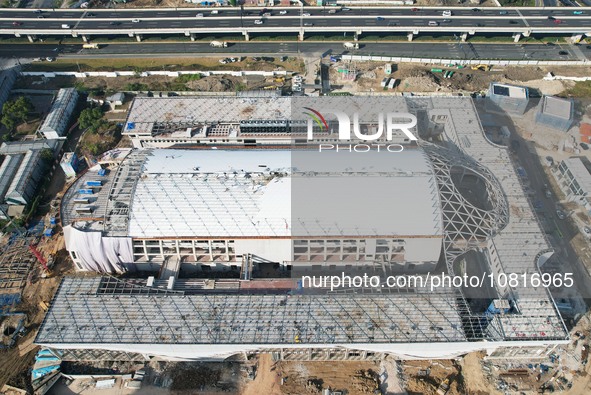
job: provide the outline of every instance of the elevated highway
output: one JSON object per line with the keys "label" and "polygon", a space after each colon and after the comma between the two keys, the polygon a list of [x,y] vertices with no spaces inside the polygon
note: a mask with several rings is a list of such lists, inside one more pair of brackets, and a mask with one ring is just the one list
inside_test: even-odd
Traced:
{"label": "elevated highway", "polygon": [[[65,9],[51,10],[1,9],[0,14],[0,35],[25,36],[32,40],[39,36],[73,36],[88,40],[94,36],[117,35],[136,37],[139,42],[144,35],[184,35],[195,39],[200,35],[242,34],[247,41],[252,34],[297,34],[302,41],[306,34],[321,33],[337,33],[350,34],[353,39],[367,33],[406,33],[410,41],[417,34],[458,34],[464,41],[469,35],[486,34],[512,34],[517,42],[520,37],[535,34],[551,34],[572,35],[575,42],[591,34],[591,7],[565,8],[467,8],[463,7],[431,8],[392,7],[388,8],[351,8],[347,10],[328,7],[274,7],[267,10],[272,15],[264,16],[261,8],[177,9],[104,9],[80,10]],[[444,10],[450,10],[452,15],[443,16]]]}

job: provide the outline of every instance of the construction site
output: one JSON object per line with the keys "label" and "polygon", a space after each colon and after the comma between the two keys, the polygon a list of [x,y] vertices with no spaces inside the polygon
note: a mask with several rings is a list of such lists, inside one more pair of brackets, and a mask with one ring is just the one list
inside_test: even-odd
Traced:
{"label": "construction site", "polygon": [[[2,377],[5,393],[43,392],[53,385],[50,393],[184,393],[299,394],[464,394],[564,392],[576,395],[590,391],[587,366],[591,322],[580,290],[498,285],[484,292],[467,288],[392,287],[385,290],[349,289],[306,294],[294,275],[299,268],[350,269],[357,264],[372,273],[414,273],[424,278],[428,272],[482,276],[567,270],[554,248],[556,236],[531,193],[533,176],[523,177],[525,165],[505,132],[491,118],[507,111],[508,98],[486,103],[466,97],[387,97],[385,104],[417,116],[417,145],[400,140],[406,151],[383,164],[376,155],[371,169],[351,155],[335,166],[320,170],[301,142],[307,124],[300,107],[360,109],[376,120],[383,98],[301,98],[302,103],[272,94],[249,97],[247,92],[241,97],[138,98],[130,106],[123,128],[128,147],[107,152],[65,186],[40,222],[4,236],[5,247],[0,264],[3,352],[0,370],[21,372]],[[378,194],[389,194],[388,203],[375,201],[376,215],[364,225],[318,214],[337,205],[331,197],[348,194],[342,185],[330,181],[337,175]],[[336,143],[336,119],[327,116],[327,129],[312,127],[320,142]],[[337,66],[345,84],[363,74],[364,64]],[[527,141],[534,115],[529,111],[511,128]],[[424,75],[407,75],[403,65],[391,73],[407,84]],[[485,77],[477,86],[492,83],[489,69],[473,69]],[[367,121],[360,126],[367,133],[375,131],[375,122]],[[552,143],[539,144],[540,151],[553,151]],[[548,180],[552,192],[559,195],[559,185]],[[382,76],[366,74],[376,84]],[[314,200],[301,198],[314,190]]]}

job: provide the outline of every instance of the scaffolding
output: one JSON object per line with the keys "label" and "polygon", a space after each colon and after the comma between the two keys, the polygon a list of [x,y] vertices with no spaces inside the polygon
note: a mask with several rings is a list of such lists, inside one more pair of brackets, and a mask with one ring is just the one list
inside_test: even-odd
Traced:
{"label": "scaffolding", "polygon": [[31,268],[36,258],[31,254],[28,247],[30,243],[29,238],[21,237],[17,237],[10,243],[3,248],[0,259],[0,296],[11,294],[20,294],[25,285]]}

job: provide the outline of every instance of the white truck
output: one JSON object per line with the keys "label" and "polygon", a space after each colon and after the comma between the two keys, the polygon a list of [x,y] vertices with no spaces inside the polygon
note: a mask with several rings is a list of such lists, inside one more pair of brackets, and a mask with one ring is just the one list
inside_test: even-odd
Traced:
{"label": "white truck", "polygon": [[210,44],[211,47],[220,48],[225,48],[229,45],[228,44],[227,42],[218,41],[214,41],[210,42]]}
{"label": "white truck", "polygon": [[354,50],[359,49],[359,44],[357,43],[349,42],[345,42],[343,45],[344,48],[348,50]]}

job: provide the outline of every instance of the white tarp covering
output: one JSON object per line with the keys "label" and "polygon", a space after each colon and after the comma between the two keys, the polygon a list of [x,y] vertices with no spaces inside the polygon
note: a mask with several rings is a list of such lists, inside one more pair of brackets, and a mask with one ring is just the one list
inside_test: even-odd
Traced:
{"label": "white tarp covering", "polygon": [[106,273],[122,273],[126,271],[126,267],[133,263],[132,239],[127,237],[103,237],[101,231],[82,231],[67,225],[64,229],[65,244],[68,251],[74,251],[76,255],[79,259],[84,269],[91,271]]}

